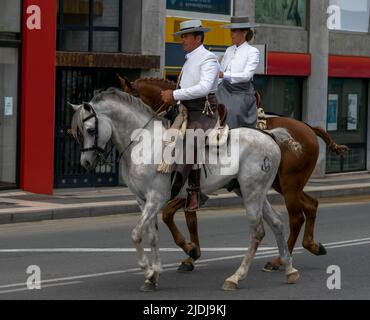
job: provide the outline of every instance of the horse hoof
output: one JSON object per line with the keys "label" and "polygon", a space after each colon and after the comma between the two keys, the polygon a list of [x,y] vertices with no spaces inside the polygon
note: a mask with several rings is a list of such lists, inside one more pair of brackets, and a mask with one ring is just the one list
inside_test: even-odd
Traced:
{"label": "horse hoof", "polygon": [[225,281],[223,287],[221,288],[225,291],[236,291],[237,289],[237,284],[234,283],[230,281]]}
{"label": "horse hoof", "polygon": [[194,265],[192,264],[183,263],[178,267],[177,271],[181,273],[185,273],[190,272],[194,270]]}
{"label": "horse hoof", "polygon": [[299,272],[295,272],[289,275],[287,275],[287,283],[290,284],[296,284],[298,281],[300,277]]}
{"label": "horse hoof", "polygon": [[326,255],[327,253],[327,251],[324,246],[320,243],[319,244],[319,249],[317,255],[317,256]]}
{"label": "horse hoof", "polygon": [[152,292],[156,291],[158,286],[157,284],[150,281],[145,281],[145,283],[143,285],[140,289],[142,292]]}
{"label": "horse hoof", "polygon": [[264,272],[269,272],[278,271],[280,267],[281,266],[271,263],[273,262],[268,262],[264,267],[262,270]]}
{"label": "horse hoof", "polygon": [[188,255],[190,255],[188,256],[195,260],[197,260],[199,258],[198,253],[198,248],[196,246],[192,246],[194,247],[189,251]]}

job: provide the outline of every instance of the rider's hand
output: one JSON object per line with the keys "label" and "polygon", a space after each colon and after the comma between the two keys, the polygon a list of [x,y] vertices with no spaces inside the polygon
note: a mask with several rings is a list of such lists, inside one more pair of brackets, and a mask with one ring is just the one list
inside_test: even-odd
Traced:
{"label": "rider's hand", "polygon": [[219,74],[219,78],[223,79],[224,77],[224,73],[221,71]]}
{"label": "rider's hand", "polygon": [[174,100],[173,91],[174,90],[165,90],[167,91],[162,91],[161,94],[163,102],[170,104],[174,104],[176,101]]}

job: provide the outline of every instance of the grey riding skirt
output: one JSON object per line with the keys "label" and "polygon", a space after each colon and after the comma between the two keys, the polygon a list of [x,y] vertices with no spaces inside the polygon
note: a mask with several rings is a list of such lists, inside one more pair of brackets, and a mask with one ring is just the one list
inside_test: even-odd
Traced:
{"label": "grey riding skirt", "polygon": [[226,121],[230,128],[231,129],[248,126],[251,127],[256,127],[257,123],[257,109],[254,86],[253,86],[252,82],[232,84],[225,80],[219,85],[216,95],[219,103],[223,104],[227,107],[228,113]]}

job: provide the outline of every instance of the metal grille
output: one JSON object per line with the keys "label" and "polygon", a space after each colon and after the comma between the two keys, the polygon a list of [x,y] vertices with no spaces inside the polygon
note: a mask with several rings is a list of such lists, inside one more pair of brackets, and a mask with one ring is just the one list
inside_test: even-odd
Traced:
{"label": "metal grille", "polygon": [[[94,91],[111,87],[115,87],[119,88],[119,83],[116,74],[116,70],[106,69],[95,69],[57,68],[56,122],[55,145],[56,150],[55,155],[55,188],[114,186],[118,184],[118,164],[100,166],[96,168],[95,172],[87,172],[80,164],[80,147],[69,132],[71,121],[74,111],[68,104],[68,102],[80,104],[84,101],[90,101],[94,95]],[[111,163],[115,163],[116,157],[116,152],[114,149],[107,161]],[[112,146],[110,142],[107,148],[108,152]]]}

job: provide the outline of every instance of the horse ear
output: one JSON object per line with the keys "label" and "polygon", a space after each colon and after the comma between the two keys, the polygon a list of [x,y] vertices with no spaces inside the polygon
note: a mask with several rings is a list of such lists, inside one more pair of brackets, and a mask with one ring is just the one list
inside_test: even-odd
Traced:
{"label": "horse ear", "polygon": [[86,111],[90,113],[91,113],[93,109],[90,103],[84,102],[83,101],[83,106]]}
{"label": "horse ear", "polygon": [[72,107],[74,110],[75,111],[76,111],[82,106],[80,105],[76,105],[69,102],[68,101],[68,105]]}
{"label": "horse ear", "polygon": [[124,92],[131,94],[133,91],[132,85],[131,84],[127,77],[121,77],[118,73],[116,74],[120,82],[122,88]]}

